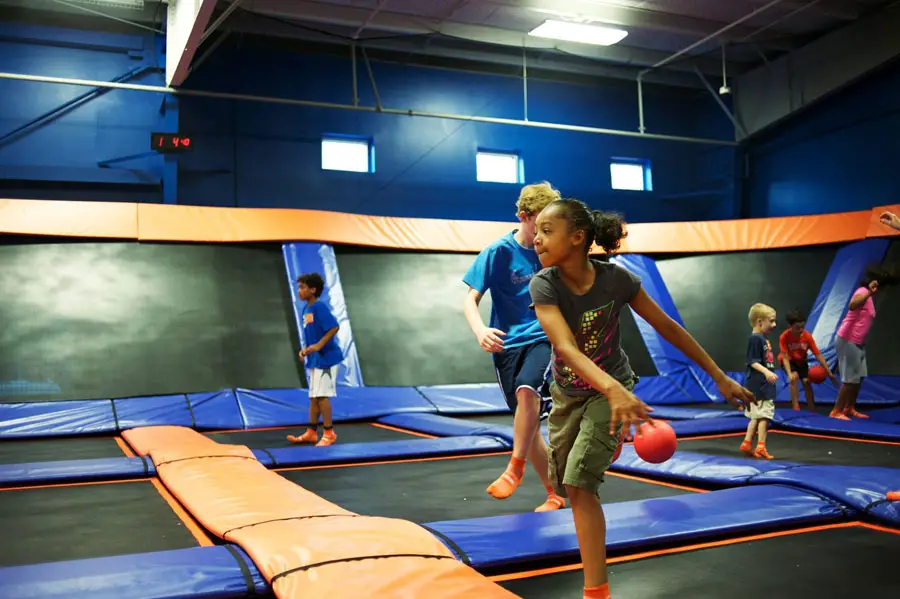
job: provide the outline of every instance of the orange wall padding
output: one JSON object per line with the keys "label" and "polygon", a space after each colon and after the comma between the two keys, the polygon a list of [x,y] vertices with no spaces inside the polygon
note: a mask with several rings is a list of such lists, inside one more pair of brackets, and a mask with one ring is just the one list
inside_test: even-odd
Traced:
{"label": "orange wall padding", "polygon": [[[229,208],[178,205],[0,199],[0,233],[88,238],[115,238],[145,241],[200,242],[269,242],[304,241],[401,249],[476,253],[515,227],[515,222],[497,222],[381,217],[310,210]],[[625,253],[686,253],[752,250],[848,242],[897,234],[877,221],[883,206],[871,210],[809,216],[717,221],[630,224],[621,251]]]}
{"label": "orange wall padding", "polygon": [[160,479],[192,516],[212,533],[245,549],[280,599],[299,599],[309,597],[364,597],[374,599],[403,597],[429,599],[471,598],[510,599],[515,596],[460,561],[443,543],[419,525],[404,520],[361,515],[347,510],[316,495],[262,466],[246,446],[224,445],[214,441],[189,428],[173,426],[152,426],[124,431],[123,436],[139,455],[150,455]]}

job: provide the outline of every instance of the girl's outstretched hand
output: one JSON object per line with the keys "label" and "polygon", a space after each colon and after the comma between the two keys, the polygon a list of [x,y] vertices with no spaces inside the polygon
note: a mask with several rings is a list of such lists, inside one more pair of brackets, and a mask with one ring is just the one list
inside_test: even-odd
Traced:
{"label": "girl's outstretched hand", "polygon": [[639,427],[642,422],[651,420],[650,414],[653,410],[630,392],[623,386],[618,383],[606,393],[612,412],[610,423],[610,434],[615,435],[620,423],[626,431],[630,431],[632,426]]}
{"label": "girl's outstretched hand", "polygon": [[722,381],[717,384],[718,389],[726,401],[739,410],[749,409],[749,407],[757,401],[753,393],[738,383],[730,377],[726,377]]}

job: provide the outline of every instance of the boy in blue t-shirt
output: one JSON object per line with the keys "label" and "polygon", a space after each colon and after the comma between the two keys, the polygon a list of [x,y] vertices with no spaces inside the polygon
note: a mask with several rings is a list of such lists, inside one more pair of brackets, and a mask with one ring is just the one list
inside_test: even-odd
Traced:
{"label": "boy in blue t-shirt", "polygon": [[[759,401],[746,407],[744,411],[749,421],[745,437],[740,447],[742,452],[755,457],[767,459],[774,458],[767,452],[766,445],[768,424],[774,417],[774,402],[776,394],[777,375],[775,373],[775,360],[771,343],[766,336],[776,327],[776,311],[768,305],[759,303],[752,305],[748,316],[752,329],[748,342],[746,364],[747,368],[745,386]],[[754,435],[758,435],[758,442],[755,450],[752,445]]]}
{"label": "boy in blue t-shirt", "polygon": [[[464,300],[464,311],[467,321],[483,350],[492,354],[497,377],[507,403],[514,414],[514,441],[511,459],[503,474],[488,487],[487,492],[497,499],[505,499],[515,491],[524,476],[526,458],[531,463],[547,490],[548,499],[534,511],[548,511],[563,508],[567,502],[554,491],[548,476],[548,456],[546,443],[540,431],[540,421],[543,398],[549,395],[548,387],[551,361],[551,346],[532,309],[529,282],[542,268],[533,246],[536,216],[551,202],[560,198],[560,194],[548,182],[525,186],[521,191],[516,205],[520,226],[482,250],[462,279],[470,288]],[[489,326],[485,326],[478,309],[482,297],[489,290],[491,294],[492,306]]]}
{"label": "boy in blue t-shirt", "polygon": [[[339,328],[338,322],[325,303],[318,301],[324,289],[324,280],[318,273],[300,275],[297,279],[299,299],[306,302],[302,312],[302,336],[304,348],[299,352],[300,361],[305,361],[309,372],[309,390],[310,406],[308,430],[301,436],[288,435],[288,440],[293,443],[314,443],[318,446],[325,446],[333,444],[337,438],[333,428],[332,413],[330,398],[336,396],[336,379],[339,365],[343,359],[343,354],[335,338]],[[321,413],[324,431],[322,439],[318,440],[318,421]]]}

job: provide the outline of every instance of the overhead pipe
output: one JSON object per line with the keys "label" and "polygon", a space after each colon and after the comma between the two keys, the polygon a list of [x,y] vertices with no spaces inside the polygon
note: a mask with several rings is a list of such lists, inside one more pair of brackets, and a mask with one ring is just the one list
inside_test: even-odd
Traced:
{"label": "overhead pipe", "polygon": [[769,3],[758,8],[737,20],[724,26],[716,31],[659,61],[653,65],[640,71],[637,76],[639,111],[639,133],[645,134],[644,118],[643,113],[642,82],[644,76],[649,73],[675,60],[688,52],[717,37],[750,19],[782,2],[784,0],[772,0]]}
{"label": "overhead pipe", "polygon": [[658,140],[728,146],[737,146],[739,142],[726,140],[647,133],[546,122],[429,112],[406,109],[398,109],[368,106],[357,106],[345,104],[222,92],[217,92],[159,86],[101,81],[0,72],[0,79],[107,88],[168,94],[184,97],[188,96],[230,100],[247,101],[320,108],[370,112],[379,112],[396,115],[508,125],[616,136],[633,137]]}

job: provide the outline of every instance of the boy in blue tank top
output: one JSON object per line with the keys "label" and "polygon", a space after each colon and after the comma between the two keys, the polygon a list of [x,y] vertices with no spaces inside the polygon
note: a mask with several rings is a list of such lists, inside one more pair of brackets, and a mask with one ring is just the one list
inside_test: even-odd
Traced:
{"label": "boy in blue tank top", "polygon": [[[514,415],[514,440],[512,456],[506,469],[486,490],[496,499],[504,499],[513,494],[524,476],[526,460],[530,461],[547,490],[548,499],[534,511],[547,511],[565,507],[566,501],[554,491],[549,479],[547,446],[540,430],[540,409],[543,397],[547,397],[551,357],[550,343],[530,305],[529,281],[542,267],[532,244],[535,234],[535,218],[545,207],[561,195],[547,182],[523,187],[517,202],[517,214],[520,226],[482,250],[462,279],[470,287],[464,301],[464,311],[467,321],[483,350],[491,353],[498,380],[506,401]],[[492,306],[489,325],[485,326],[477,307],[487,290],[491,293]]]}

